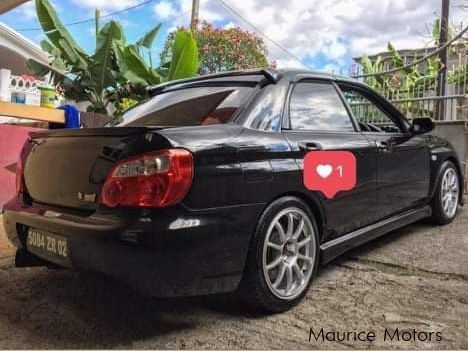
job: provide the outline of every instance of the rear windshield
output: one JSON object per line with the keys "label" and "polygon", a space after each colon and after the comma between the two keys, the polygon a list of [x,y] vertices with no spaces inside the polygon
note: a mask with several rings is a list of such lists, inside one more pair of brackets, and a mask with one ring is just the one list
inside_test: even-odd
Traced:
{"label": "rear windshield", "polygon": [[227,123],[231,121],[235,113],[248,99],[253,92],[254,87],[238,86],[207,86],[188,88],[162,93],[139,105],[127,111],[123,116],[123,120],[118,126],[193,126],[219,124]]}

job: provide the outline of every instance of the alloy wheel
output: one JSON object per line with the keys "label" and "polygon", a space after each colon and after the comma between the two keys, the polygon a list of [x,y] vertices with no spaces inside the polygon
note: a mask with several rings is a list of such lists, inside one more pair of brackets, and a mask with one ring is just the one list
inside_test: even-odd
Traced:
{"label": "alloy wheel", "polygon": [[455,214],[458,206],[459,196],[459,184],[458,177],[456,171],[452,168],[447,168],[442,178],[441,193],[441,197],[442,207],[445,214],[448,218],[452,218]]}
{"label": "alloy wheel", "polygon": [[314,269],[315,259],[317,244],[314,228],[307,214],[302,210],[295,207],[291,207],[282,210],[276,215],[270,225],[266,234],[263,249],[263,271],[265,279],[269,289],[276,297],[286,300],[292,300],[301,294],[308,285]]}

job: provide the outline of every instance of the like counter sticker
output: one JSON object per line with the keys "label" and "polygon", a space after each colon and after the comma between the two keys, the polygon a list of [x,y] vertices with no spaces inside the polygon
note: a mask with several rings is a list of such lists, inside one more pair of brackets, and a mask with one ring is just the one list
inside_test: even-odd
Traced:
{"label": "like counter sticker", "polygon": [[304,159],[304,184],[307,189],[319,191],[323,193],[328,199],[332,199],[339,191],[352,190],[356,184],[356,159],[353,153],[348,151],[312,151],[307,153]]}

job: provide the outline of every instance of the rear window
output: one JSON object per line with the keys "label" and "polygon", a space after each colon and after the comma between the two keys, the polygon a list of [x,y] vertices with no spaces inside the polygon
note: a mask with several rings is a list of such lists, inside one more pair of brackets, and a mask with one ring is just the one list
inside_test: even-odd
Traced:
{"label": "rear window", "polygon": [[177,90],[159,94],[147,101],[142,103],[126,112],[123,116],[123,120],[119,126],[193,126],[219,124],[227,123],[231,121],[235,113],[248,99],[253,92],[254,88],[243,86],[210,86],[208,87],[196,87]]}

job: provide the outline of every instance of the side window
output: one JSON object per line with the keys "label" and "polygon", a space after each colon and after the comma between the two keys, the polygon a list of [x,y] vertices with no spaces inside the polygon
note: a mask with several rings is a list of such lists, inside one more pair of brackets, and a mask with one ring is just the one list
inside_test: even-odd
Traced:
{"label": "side window", "polygon": [[290,102],[290,112],[291,128],[294,130],[334,131],[355,131],[354,126],[346,109],[334,86],[330,83],[324,82],[299,82],[294,88]]}
{"label": "side window", "polygon": [[358,90],[346,86],[342,86],[341,88],[355,118],[363,132],[374,132],[395,133],[399,133],[402,131],[395,122],[388,117],[388,116],[380,107]]}

